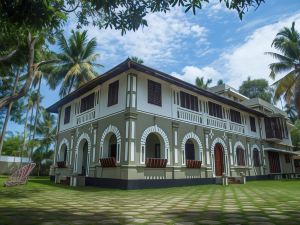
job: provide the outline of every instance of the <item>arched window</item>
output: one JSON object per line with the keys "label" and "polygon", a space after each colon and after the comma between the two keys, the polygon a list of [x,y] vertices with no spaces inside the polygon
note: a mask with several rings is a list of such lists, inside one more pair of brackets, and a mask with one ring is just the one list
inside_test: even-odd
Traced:
{"label": "arched window", "polygon": [[149,134],[146,140],[146,158],[163,158],[161,151],[161,142],[159,137],[156,133],[152,133],[150,134]]}
{"label": "arched window", "polygon": [[186,160],[195,160],[195,146],[192,140],[190,139],[188,139],[185,145],[185,154]]}
{"label": "arched window", "polygon": [[245,166],[245,155],[244,151],[241,147],[237,147],[236,151],[237,163],[238,166]]}
{"label": "arched window", "polygon": [[258,148],[257,150],[256,147],[253,151],[253,163],[254,167],[259,167],[260,165],[260,161]]}

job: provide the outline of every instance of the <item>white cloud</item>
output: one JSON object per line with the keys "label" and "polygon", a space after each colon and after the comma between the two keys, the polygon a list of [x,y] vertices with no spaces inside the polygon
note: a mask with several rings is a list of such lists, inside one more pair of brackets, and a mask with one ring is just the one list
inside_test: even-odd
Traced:
{"label": "white cloud", "polygon": [[190,84],[195,84],[195,81],[197,77],[204,77],[206,82],[207,79],[213,79],[213,81],[216,81],[220,79],[221,75],[218,71],[211,67],[207,66],[208,67],[199,68],[195,66],[185,66],[182,70],[182,74],[174,73],[176,72],[171,73],[171,75],[187,82],[192,83]]}
{"label": "white cloud", "polygon": [[290,27],[294,20],[296,23],[296,29],[300,30],[300,13],[295,15],[294,15],[275,23],[256,29],[252,34],[247,37],[243,43],[236,47],[224,51],[216,61],[204,67],[190,66],[184,68],[181,75],[180,74],[172,73],[173,75],[191,83],[194,83],[195,77],[204,75],[205,79],[212,78],[215,84],[220,79],[222,79],[234,88],[238,88],[244,80],[251,76],[252,79],[263,78],[268,80],[271,85],[274,81],[269,78],[270,71],[268,65],[274,61],[274,59],[264,53],[270,51],[276,51],[270,46],[277,33],[285,26]]}
{"label": "white cloud", "polygon": [[277,33],[285,26],[290,27],[293,21],[296,21],[296,28],[300,30],[300,14],[297,14],[288,18],[272,24],[264,26],[255,30],[249,37],[247,37],[244,43],[228,52],[223,53],[220,58],[216,64],[225,71],[229,85],[236,87],[240,85],[242,81],[247,79],[248,75],[254,78],[264,78],[269,80],[270,84],[274,81],[269,78],[270,71],[268,65],[275,60],[271,57],[265,54],[265,52],[275,51],[276,50],[270,46]]}
{"label": "white cloud", "polygon": [[160,62],[164,62],[164,64],[169,64],[176,61],[176,56],[184,46],[186,38],[192,38],[197,45],[207,44],[206,36],[207,32],[207,29],[195,23],[189,21],[188,17],[181,8],[173,8],[169,13],[156,13],[147,15],[146,18],[148,26],[140,29],[134,32],[132,31],[127,32],[126,35],[122,36],[119,31],[109,29],[105,30],[100,30],[96,27],[90,26],[88,28],[88,33],[90,37],[96,37],[99,51],[102,56],[102,60],[107,61],[111,60],[118,63],[126,57],[129,56],[136,56],[143,59],[146,64],[153,66]]}

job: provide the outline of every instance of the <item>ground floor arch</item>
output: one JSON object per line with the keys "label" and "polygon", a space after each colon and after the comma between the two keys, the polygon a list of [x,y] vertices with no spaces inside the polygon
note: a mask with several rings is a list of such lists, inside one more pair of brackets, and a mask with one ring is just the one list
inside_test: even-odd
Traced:
{"label": "ground floor arch", "polygon": [[121,159],[120,159],[121,154],[120,149],[121,151],[121,136],[118,128],[114,126],[110,125],[104,131],[101,138],[100,143],[100,158],[113,158],[119,163]]}
{"label": "ground floor arch", "polygon": [[79,175],[86,176],[89,174],[90,155],[91,145],[91,141],[89,136],[87,133],[83,133],[79,138],[75,149],[75,157],[74,172],[78,173]]}
{"label": "ground floor arch", "polygon": [[185,165],[187,160],[197,160],[202,161],[203,148],[199,137],[195,134],[195,133],[191,132],[185,135],[182,141],[182,146],[181,144],[182,152],[182,164]]}
{"label": "ground floor arch", "polygon": [[170,161],[169,159],[170,155],[170,147],[168,138],[165,132],[160,128],[156,125],[154,126],[148,127],[143,133],[141,139],[140,144],[141,142],[140,157],[140,162],[141,164],[145,164],[146,159],[149,158],[162,158],[167,159],[169,165]]}
{"label": "ground floor arch", "polygon": [[223,174],[225,170],[224,169],[225,165],[224,167],[224,154],[222,145],[220,143],[216,143],[218,144],[215,144],[214,150],[215,164],[215,176],[222,176],[222,174]]}

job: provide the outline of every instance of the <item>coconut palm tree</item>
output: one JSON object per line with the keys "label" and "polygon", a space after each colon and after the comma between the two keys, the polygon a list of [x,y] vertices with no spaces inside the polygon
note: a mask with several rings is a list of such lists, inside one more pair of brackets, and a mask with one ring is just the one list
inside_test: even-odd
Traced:
{"label": "coconut palm tree", "polygon": [[139,64],[143,64],[144,63],[143,59],[140,58],[135,56],[133,56],[129,58],[131,59],[131,60]]}
{"label": "coconut palm tree", "polygon": [[204,80],[204,77],[199,78],[198,76],[195,81],[195,83],[198,88],[207,89],[210,84],[212,83],[212,79],[207,79],[206,83]]}
{"label": "coconut palm tree", "polygon": [[299,32],[295,28],[295,22],[293,22],[291,28],[285,27],[278,33],[272,43],[272,47],[273,47],[281,53],[269,52],[265,53],[270,56],[279,61],[269,65],[271,70],[270,77],[275,79],[278,74],[282,73],[286,73],[282,78],[278,80],[273,84],[275,87],[274,100],[278,100],[282,95],[286,102],[290,105],[293,100],[298,112],[298,118],[300,114],[300,36]]}
{"label": "coconut palm tree", "polygon": [[60,47],[61,53],[57,55],[57,62],[54,66],[51,72],[54,75],[48,79],[55,82],[51,82],[50,87],[54,89],[60,84],[61,84],[60,92],[59,93],[61,97],[69,94],[72,90],[77,88],[97,76],[97,74],[94,69],[94,68],[98,66],[103,66],[95,62],[100,54],[95,54],[96,46],[96,39],[94,38],[88,41],[87,31],[80,32],[71,30],[72,34],[68,40],[61,34],[58,37],[58,46]]}

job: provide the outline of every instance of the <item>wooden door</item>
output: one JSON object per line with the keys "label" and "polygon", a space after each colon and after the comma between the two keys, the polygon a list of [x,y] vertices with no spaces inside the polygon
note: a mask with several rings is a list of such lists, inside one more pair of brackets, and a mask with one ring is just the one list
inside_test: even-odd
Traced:
{"label": "wooden door", "polygon": [[215,175],[218,176],[222,176],[222,175],[224,171],[224,160],[222,146],[220,144],[216,144],[215,147],[214,151],[215,161]]}
{"label": "wooden door", "polygon": [[279,157],[279,153],[277,152],[273,152],[269,151],[268,153],[269,165],[270,169],[270,173],[281,173],[280,161]]}

